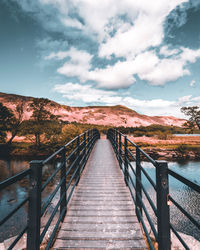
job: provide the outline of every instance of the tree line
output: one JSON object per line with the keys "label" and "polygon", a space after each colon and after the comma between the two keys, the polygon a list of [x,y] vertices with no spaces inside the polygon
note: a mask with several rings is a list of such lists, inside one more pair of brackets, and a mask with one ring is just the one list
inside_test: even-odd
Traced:
{"label": "tree line", "polygon": [[[34,146],[39,149],[44,142],[54,148],[54,147],[63,145],[67,141],[86,130],[95,127],[101,131],[99,132],[105,133],[109,127],[107,126],[84,124],[72,123],[70,124],[59,119],[59,115],[54,115],[51,111],[56,105],[46,98],[34,98],[27,108],[24,100],[18,103],[13,111],[1,103],[0,104],[0,143],[3,144],[11,145],[16,136],[25,136],[30,139],[30,141],[34,139]],[[200,109],[197,105],[192,107],[182,107],[181,110],[189,119],[182,128],[171,126],[152,125],[148,126],[132,127],[127,128],[123,127],[118,128],[122,133],[131,134],[135,136],[143,136],[141,135],[151,136],[157,134],[163,135],[186,132],[193,133],[196,129],[200,130]],[[26,120],[24,116],[26,108],[31,114],[30,119]],[[8,139],[8,133],[10,134]]]}
{"label": "tree line", "polygon": [[[24,136],[31,142],[31,147],[39,150],[42,146],[44,150],[45,149],[50,148],[52,151],[61,146],[79,134],[86,130],[91,129],[91,127],[99,129],[102,132],[106,133],[108,127],[95,125],[85,124],[79,124],[75,122],[71,123],[60,120],[58,115],[53,115],[52,110],[56,105],[49,100],[44,98],[36,98],[28,105],[30,106],[26,107],[27,104],[23,101],[19,102],[13,110],[10,109],[1,103],[0,104],[0,145],[5,144],[9,146],[13,143],[14,138],[17,136]],[[27,120],[25,116],[26,112],[31,112],[31,117]]]}

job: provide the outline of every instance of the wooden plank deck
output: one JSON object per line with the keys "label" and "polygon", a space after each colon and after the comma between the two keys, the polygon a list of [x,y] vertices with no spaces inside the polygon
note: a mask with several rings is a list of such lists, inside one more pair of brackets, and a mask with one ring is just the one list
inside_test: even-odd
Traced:
{"label": "wooden plank deck", "polygon": [[77,188],[73,196],[69,206],[68,211],[57,237],[53,249],[141,249],[147,249],[139,224],[136,217],[133,203],[128,189],[126,186],[120,169],[112,148],[110,142],[107,140],[100,139],[97,142],[89,158]]}

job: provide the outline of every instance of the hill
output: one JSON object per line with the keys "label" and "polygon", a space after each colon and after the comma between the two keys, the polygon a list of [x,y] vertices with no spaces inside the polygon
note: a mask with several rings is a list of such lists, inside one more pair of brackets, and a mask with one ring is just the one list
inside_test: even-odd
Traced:
{"label": "hill", "polygon": [[[54,104],[52,109],[49,105],[48,109],[51,109],[51,112],[56,115],[59,115],[61,120],[71,122],[86,123],[90,124],[103,125],[113,126],[120,127],[118,126],[131,127],[148,126],[153,124],[166,125],[182,126],[185,120],[171,116],[154,116],[142,115],[131,109],[121,105],[111,106],[99,106],[77,107],[71,107],[66,105],[62,105],[52,101],[50,102]],[[29,107],[31,102],[33,101],[34,97],[23,96],[19,95],[12,94],[8,94],[0,92],[0,101],[6,106],[14,111],[17,104],[23,101],[25,104],[25,109],[23,119],[29,119],[32,113]]]}

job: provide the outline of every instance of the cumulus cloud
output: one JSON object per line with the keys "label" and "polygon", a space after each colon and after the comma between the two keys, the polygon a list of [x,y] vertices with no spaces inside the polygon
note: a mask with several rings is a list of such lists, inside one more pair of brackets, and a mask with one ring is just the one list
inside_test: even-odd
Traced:
{"label": "cumulus cloud", "polygon": [[79,20],[70,18],[63,18],[62,21],[65,26],[71,27],[79,29],[83,29],[85,27],[83,25]]}
{"label": "cumulus cloud", "polygon": [[[200,56],[200,50],[194,50],[187,48],[170,48],[168,45],[162,46],[164,35],[164,23],[167,17],[177,6],[182,10],[182,4],[188,2],[188,0],[157,0],[153,1],[145,0],[136,1],[128,0],[123,1],[117,0],[105,0],[100,2],[88,0],[39,0],[38,2],[29,4],[27,0],[22,0],[19,4],[27,11],[32,11],[46,28],[52,30],[60,32],[67,36],[66,43],[68,44],[69,34],[74,29],[78,29],[78,39],[80,39],[80,34],[84,34],[93,39],[98,44],[98,51],[84,51],[77,48],[72,48],[68,51],[64,50],[70,47],[68,45],[54,51],[43,57],[46,61],[67,59],[63,65],[57,69],[58,73],[71,77],[78,77],[81,82],[92,81],[96,83],[98,87],[109,89],[127,88],[136,82],[136,75],[140,79],[148,82],[153,85],[163,85],[167,82],[174,81],[181,77],[191,74],[187,66],[189,63],[195,63]],[[95,68],[91,61],[94,54],[94,60],[97,59],[97,54],[101,57],[109,59],[121,57],[114,65],[100,66]]]}
{"label": "cumulus cloud", "polygon": [[100,89],[96,89],[90,85],[82,85],[78,83],[72,84],[74,83],[65,83],[67,84],[59,85],[55,85],[54,90],[55,91],[64,95],[62,96],[70,100],[81,101],[88,104],[95,103],[110,104],[114,105],[120,103],[123,97],[117,96],[115,92],[102,90]]}
{"label": "cumulus cloud", "polygon": [[[156,86],[164,85],[168,82],[177,80],[179,78],[190,74],[190,70],[189,65],[196,62],[200,55],[200,49],[193,50],[189,48],[179,47],[174,48],[169,45],[163,46],[164,30],[164,22],[171,12],[178,6],[181,11],[183,3],[189,2],[189,0],[157,0],[153,1],[145,0],[136,1],[130,0],[103,0],[99,5],[99,1],[83,0],[40,0],[36,1],[20,0],[18,4],[40,22],[46,30],[54,32],[54,39],[45,39],[38,42],[40,48],[45,51],[43,57],[46,63],[58,60],[64,60],[63,65],[58,67],[57,72],[68,77],[74,77],[80,81],[76,84],[68,83],[64,85],[56,85],[54,91],[58,92],[68,99],[76,101],[80,100],[86,103],[116,104],[120,103],[144,113],[162,114],[170,112],[181,115],[179,110],[182,105],[197,103],[199,97],[185,96],[175,101],[171,101],[159,99],[149,100],[140,100],[130,96],[124,97],[113,90],[127,88],[136,82],[136,79],[144,80],[150,84]],[[86,37],[94,42],[95,46],[91,48],[86,43]],[[105,60],[105,63],[97,65],[100,60]],[[60,35],[56,41],[55,33]],[[191,81],[190,86],[194,86],[195,82]],[[50,50],[44,50],[47,46]],[[82,49],[79,48],[87,48],[87,51]],[[93,84],[88,84],[89,80]]]}
{"label": "cumulus cloud", "polygon": [[193,95],[186,95],[188,96],[184,96],[178,99],[178,104],[182,106],[199,106],[200,104],[200,96],[194,97],[191,96]]}
{"label": "cumulus cloud", "polygon": [[[150,3],[145,0],[139,1],[126,1],[122,3],[126,6],[129,11],[127,13],[133,24],[127,30],[119,29],[114,36],[106,35],[105,42],[101,44],[99,51],[99,56],[108,57],[113,54],[117,56],[130,57],[130,55],[136,55],[147,49],[151,47],[159,46],[162,42],[164,36],[164,32],[163,23],[165,19],[171,11],[177,6],[186,1],[187,0],[169,1],[162,1],[157,0]],[[133,11],[134,15],[130,15],[130,11]],[[119,4],[121,10],[123,9]]]}
{"label": "cumulus cloud", "polygon": [[195,63],[198,58],[200,58],[200,49],[196,50],[194,50],[187,48],[183,48],[182,46],[181,51],[181,53],[170,58],[168,58],[160,59],[153,69],[145,74],[139,74],[140,78],[149,82],[153,85],[163,85],[167,82],[174,81],[181,77],[185,75],[190,75],[190,71],[186,67],[188,63]]}
{"label": "cumulus cloud", "polygon": [[67,51],[60,51],[56,53],[54,52],[50,53],[50,55],[44,57],[45,60],[49,60],[54,59],[61,60],[67,57],[69,54]]}
{"label": "cumulus cloud", "polygon": [[[61,67],[57,70],[59,73],[64,75],[73,77],[74,76],[78,76],[81,81],[86,81],[88,72],[91,67],[91,63],[92,55],[88,53],[85,51],[78,50],[74,48],[72,48],[67,52],[62,52],[61,55],[61,57],[69,57],[70,59]],[[61,54],[59,54],[58,55],[59,51],[58,53],[52,55],[51,53],[49,56],[51,58],[59,57],[57,56]]]}
{"label": "cumulus cloud", "polygon": [[166,57],[174,55],[179,53],[181,51],[177,49],[169,49],[169,47],[165,45],[166,46],[162,46],[160,49],[160,52],[158,52],[162,55],[166,56]]}
{"label": "cumulus cloud", "polygon": [[195,79],[194,81],[193,79],[189,84],[190,87],[195,87],[196,83]]}
{"label": "cumulus cloud", "polygon": [[194,97],[191,95],[181,97],[174,101],[161,99],[143,100],[133,97],[129,95],[124,96],[114,91],[108,91],[100,89],[97,89],[93,86],[88,84],[84,85],[77,83],[68,83],[64,84],[55,85],[53,91],[60,93],[65,98],[71,102],[76,101],[80,101],[90,105],[95,103],[99,105],[115,105],[119,104],[124,105],[142,114],[151,115],[168,115],[185,118],[184,114],[180,112],[181,107],[185,106],[189,106],[200,105],[200,96]]}
{"label": "cumulus cloud", "polygon": [[181,77],[185,75],[189,75],[190,71],[186,67],[188,63],[194,63],[200,56],[200,50],[193,50],[186,48],[181,48],[180,53],[169,58],[159,58],[154,50],[144,52],[137,55],[134,59],[130,59],[125,61],[119,61],[113,65],[109,65],[104,68],[97,68],[91,71],[91,60],[92,56],[86,52],[82,51],[78,51],[73,48],[69,52],[65,53],[58,54],[50,54],[48,58],[58,57],[69,56],[71,57],[70,61],[66,62],[62,67],[58,69],[58,72],[67,76],[75,76],[79,77],[80,81],[83,82],[90,80],[96,82],[98,87],[102,88],[111,89],[115,89],[126,88],[132,85],[136,81],[135,78],[136,75],[142,80],[148,81],[151,85],[163,85],[167,82],[174,81]]}

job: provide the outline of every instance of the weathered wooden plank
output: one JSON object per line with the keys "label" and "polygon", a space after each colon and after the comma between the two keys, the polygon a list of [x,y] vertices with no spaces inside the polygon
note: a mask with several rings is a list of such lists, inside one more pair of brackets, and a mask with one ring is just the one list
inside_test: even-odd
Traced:
{"label": "weathered wooden plank", "polygon": [[142,250],[147,249],[144,244],[144,240],[126,240],[122,241],[118,240],[75,240],[63,240],[59,239],[55,242],[54,249],[69,249],[67,248],[74,249],[80,249],[78,250],[85,249],[110,249],[123,249],[123,250],[127,249],[138,250],[138,249]]}
{"label": "weathered wooden plank", "polygon": [[112,205],[100,205],[96,206],[98,205],[96,204],[91,205],[83,203],[78,205],[79,204],[72,205],[70,206],[70,210],[87,210],[85,211],[90,210],[119,210],[124,211],[131,210],[133,209],[131,205],[127,205],[121,204],[123,205],[119,204],[121,205],[117,204],[117,205],[110,204]]}
{"label": "weathered wooden plank", "polygon": [[138,222],[136,217],[135,216],[127,217],[118,217],[118,218],[114,216],[112,218],[111,216],[107,217],[96,217],[94,221],[94,217],[88,216],[82,217],[78,217],[66,216],[64,220],[64,222],[76,223],[78,221],[80,223],[88,223],[93,224],[97,223],[101,224],[110,223],[116,224],[120,223],[124,223],[128,224],[129,223],[133,223]]}
{"label": "weathered wooden plank", "polygon": [[136,223],[119,223],[115,224],[111,223],[97,224],[85,223],[73,222],[75,223],[63,223],[62,228],[62,230],[81,231],[111,231],[115,230],[119,231],[134,230],[132,229],[139,231],[140,229],[139,224],[135,222]]}
{"label": "weathered wooden plank", "polygon": [[131,239],[138,240],[142,239],[144,238],[139,235],[138,237],[138,230],[136,230],[132,229],[134,230],[120,231],[115,230],[109,231],[72,231],[60,230],[57,237],[58,239],[69,240],[71,239],[76,240],[84,239],[85,240],[110,240],[114,239],[121,240],[133,240]]}

